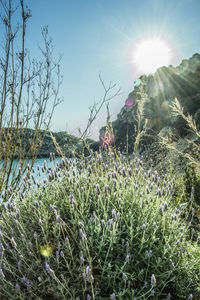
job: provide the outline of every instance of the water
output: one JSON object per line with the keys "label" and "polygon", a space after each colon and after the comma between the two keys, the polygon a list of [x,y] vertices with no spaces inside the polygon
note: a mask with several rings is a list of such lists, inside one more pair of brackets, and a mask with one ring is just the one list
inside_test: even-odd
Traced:
{"label": "water", "polygon": [[[38,166],[40,170],[43,165],[44,165],[44,161],[46,161],[47,168],[55,168],[57,163],[61,163],[62,158],[58,157],[56,158],[52,161],[51,162],[49,157],[45,158],[40,158],[36,159],[36,160],[33,166],[34,172],[34,176],[36,180],[40,181],[41,179],[39,175]],[[20,165],[18,160],[16,159],[14,159],[13,166],[14,169],[17,165],[17,172],[19,169]],[[27,160],[27,162],[28,162],[30,166],[32,162],[31,158],[30,160]],[[0,169],[3,165],[3,161],[1,161],[0,165]],[[24,174],[23,177],[25,176]],[[10,179],[11,181],[11,178]]]}
{"label": "water", "polygon": [[[36,159],[36,160],[31,171],[31,175],[30,179],[39,184],[43,185],[45,179],[48,179],[48,174],[47,170],[49,169],[51,171],[55,170],[57,165],[60,165],[62,162],[62,158],[60,157],[55,158],[54,160],[50,160],[49,156],[48,158],[40,158]],[[71,169],[76,171],[76,169],[75,165],[78,159],[74,159],[70,158],[65,160],[72,165]],[[16,174],[17,174],[20,167],[19,161],[16,158],[13,163],[13,168],[17,167],[16,168]],[[3,190],[0,191],[0,204],[2,201],[2,199],[5,192],[4,188]],[[19,181],[19,186],[21,185],[23,181],[26,176],[26,173],[24,173],[21,178],[20,183]],[[30,159],[26,161],[31,167],[32,160]],[[44,162],[46,166],[46,171],[43,172],[42,169],[44,166]],[[10,185],[12,177],[12,172],[11,175],[9,179],[9,185]],[[2,168],[3,164],[3,160],[0,163],[0,168]]]}

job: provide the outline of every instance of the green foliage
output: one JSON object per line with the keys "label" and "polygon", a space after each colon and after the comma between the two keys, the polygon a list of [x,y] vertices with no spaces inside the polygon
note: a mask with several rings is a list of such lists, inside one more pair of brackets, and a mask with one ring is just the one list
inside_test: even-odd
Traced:
{"label": "green foliage", "polygon": [[183,177],[184,184],[185,188],[185,196],[188,201],[191,197],[191,194],[194,198],[194,201],[198,204],[200,205],[200,175],[197,175],[193,166],[187,166],[185,169],[185,173]]}
{"label": "green foliage", "polygon": [[135,156],[129,161],[119,153],[113,152],[109,149],[103,153],[96,153],[87,158],[70,163],[70,168],[65,168],[66,162],[63,160],[61,165],[57,166],[55,172],[49,173],[49,181],[38,188],[34,188],[34,178],[25,181],[27,191],[23,199],[16,195],[15,200],[7,205],[3,204],[0,224],[1,228],[0,289],[0,299],[132,299],[166,299],[170,292],[172,299],[186,299],[191,294],[198,299],[199,273],[200,262],[199,247],[190,238],[190,227],[181,219],[181,207],[175,208],[171,200],[175,180],[170,176],[161,179],[156,172],[149,171],[145,172],[142,165],[142,161]]}

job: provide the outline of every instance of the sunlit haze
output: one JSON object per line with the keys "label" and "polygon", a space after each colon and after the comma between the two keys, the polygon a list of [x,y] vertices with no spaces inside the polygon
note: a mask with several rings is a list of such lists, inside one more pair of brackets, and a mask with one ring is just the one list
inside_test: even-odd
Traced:
{"label": "sunlit haze", "polygon": [[145,73],[153,73],[157,70],[156,69],[162,66],[168,66],[170,63],[170,51],[169,47],[166,43],[166,42],[160,39],[156,38],[151,38],[146,40],[145,40],[138,44],[134,54],[134,62],[140,71],[141,71]]}
{"label": "sunlit haze", "polygon": [[[27,24],[27,34],[25,38],[25,46],[30,52],[31,58],[37,58],[41,56],[38,46],[43,46],[41,31],[42,27],[48,25],[49,33],[53,41],[54,50],[53,57],[58,58],[61,54],[61,72],[63,76],[63,82],[58,95],[64,100],[55,110],[51,125],[53,131],[65,130],[74,135],[80,135],[77,129],[79,126],[83,132],[86,127],[90,112],[89,108],[94,102],[98,103],[104,95],[104,90],[99,79],[100,74],[106,85],[111,81],[117,88],[121,88],[121,94],[110,101],[111,121],[115,120],[129,95],[134,89],[134,81],[144,74],[154,72],[157,67],[170,64],[177,67],[183,59],[188,59],[195,53],[200,52],[200,29],[199,22],[200,0],[122,0],[78,0],[74,1],[66,0],[36,0],[32,1],[24,0],[33,13]],[[91,137],[98,139],[100,128],[106,124],[106,104],[101,110],[91,127]],[[0,35],[0,45],[3,46],[4,36],[1,30]],[[130,99],[126,105],[131,105]],[[1,9],[0,14],[4,15]]]}

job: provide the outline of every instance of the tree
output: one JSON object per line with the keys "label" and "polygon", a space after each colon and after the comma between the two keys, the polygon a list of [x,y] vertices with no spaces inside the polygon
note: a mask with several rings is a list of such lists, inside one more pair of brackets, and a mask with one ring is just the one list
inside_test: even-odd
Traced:
{"label": "tree", "polygon": [[[31,16],[31,12],[24,0],[15,1],[11,0],[0,0],[0,4],[3,12],[0,16],[3,30],[1,30],[2,35],[4,33],[3,42],[3,49],[0,50],[0,115],[0,160],[2,163],[0,170],[0,190],[7,189],[10,184],[13,189],[17,187],[22,175],[31,168],[27,168],[28,165],[26,143],[28,137],[29,141],[29,156],[31,159],[31,167],[32,167],[36,158],[44,137],[49,127],[55,107],[62,101],[59,97],[59,89],[62,82],[62,77],[60,71],[60,58],[55,62],[53,58],[53,49],[52,40],[49,36],[47,27],[43,27],[42,34],[44,45],[41,49],[41,59],[32,59],[30,53],[25,47],[28,21]],[[16,157],[19,159],[17,165],[13,162]],[[30,131],[31,127],[35,131]]]}

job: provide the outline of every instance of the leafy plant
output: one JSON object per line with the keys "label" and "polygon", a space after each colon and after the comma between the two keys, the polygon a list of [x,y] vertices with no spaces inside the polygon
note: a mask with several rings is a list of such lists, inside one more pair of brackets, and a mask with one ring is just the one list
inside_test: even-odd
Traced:
{"label": "leafy plant", "polygon": [[[184,299],[199,298],[199,268],[200,264],[199,247],[195,240],[189,224],[184,221],[181,216],[181,206],[174,207],[171,198],[174,186],[174,179],[167,175],[162,179],[152,170],[145,171],[141,160],[134,156],[129,161],[121,153],[112,152],[110,146],[106,151],[93,154],[80,160],[67,161],[63,158],[60,164],[56,165],[54,170],[49,170],[45,162],[40,172],[47,172],[47,179],[42,183],[38,183],[32,174],[25,177],[18,195],[13,195],[13,201],[1,204],[0,237],[0,298],[15,299],[144,299]],[[25,186],[26,194],[22,191]]]}

